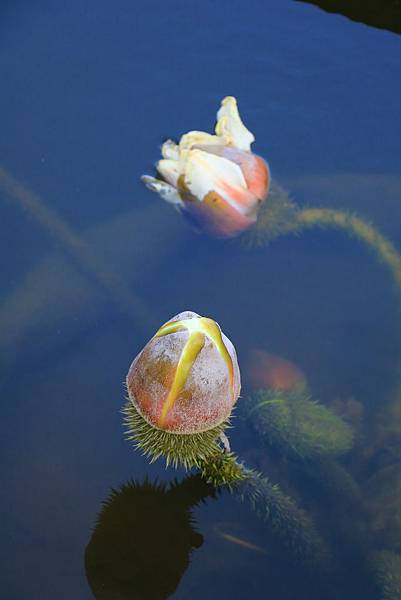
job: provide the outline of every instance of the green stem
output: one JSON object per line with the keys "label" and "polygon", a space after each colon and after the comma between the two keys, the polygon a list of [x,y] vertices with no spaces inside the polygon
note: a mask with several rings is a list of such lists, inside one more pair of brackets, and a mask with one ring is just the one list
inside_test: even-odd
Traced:
{"label": "green stem", "polygon": [[226,487],[239,500],[243,503],[247,503],[260,519],[268,525],[273,534],[277,536],[295,560],[300,561],[311,566],[319,564],[327,563],[329,553],[325,543],[318,533],[311,517],[303,510],[298,507],[292,499],[283,494],[278,485],[272,484],[267,477],[245,467],[234,454],[225,454],[221,452],[212,460],[208,459],[201,467],[202,476],[219,488]]}
{"label": "green stem", "polygon": [[[387,268],[397,289],[398,294],[401,294],[401,256],[393,244],[375,228],[362,219],[344,211],[321,208],[309,208],[300,210],[296,214],[296,221],[298,225],[298,231],[315,227],[332,227],[343,230],[351,236],[356,237],[366,244]],[[392,430],[399,431],[401,419],[400,399],[401,395],[401,381],[398,382],[393,394],[393,399],[381,408],[381,417],[377,423],[384,424],[386,430],[390,436]],[[401,314],[401,307],[398,308]]]}
{"label": "green stem", "polygon": [[91,276],[100,286],[106,290],[117,307],[132,318],[141,328],[145,324],[154,323],[154,317],[148,306],[118,275],[115,271],[107,268],[90,245],[71,228],[54,210],[47,207],[44,201],[14,178],[0,165],[0,192],[17,204],[20,208],[38,224],[48,236],[56,240],[59,245],[70,255],[86,274]]}
{"label": "green stem", "polygon": [[[401,256],[394,245],[372,225],[360,218],[345,211],[326,208],[299,208],[284,189],[275,184],[269,194],[269,198],[261,211],[256,225],[243,239],[243,243],[248,246],[265,246],[280,237],[291,234],[298,235],[307,230],[314,228],[325,228],[329,227],[344,231],[350,236],[358,239],[366,245],[389,272],[399,296],[401,295]],[[398,429],[401,422],[401,411],[399,399],[401,395],[401,380],[393,393],[394,401],[387,403],[383,409],[381,421],[385,423],[387,428],[392,420],[392,428]]]}
{"label": "green stem", "polygon": [[[331,227],[345,232],[350,236],[358,239],[364,243],[387,269],[390,274],[398,293],[401,294],[401,256],[393,244],[374,227],[362,219],[344,211],[324,208],[308,208],[300,209],[288,196],[284,190],[278,188],[272,198],[270,204],[266,202],[266,209],[262,211],[258,223],[245,241],[249,246],[266,245],[270,242],[284,235],[292,234],[296,235],[313,228],[324,228]],[[270,515],[270,506],[279,515],[275,523],[287,533],[291,533],[292,525],[300,524],[302,546],[308,549],[308,541],[315,538],[304,534],[310,530],[303,525],[303,519],[294,519],[295,514],[292,509],[269,489],[267,485],[256,479],[250,480],[246,479],[238,485],[246,489],[253,486],[259,507],[256,511]],[[399,389],[394,400],[387,408],[387,415],[383,415],[388,429],[390,422],[398,431],[401,418],[401,412],[399,398],[401,393]],[[386,564],[383,578],[386,584],[393,582],[394,576],[392,571]],[[383,594],[383,598],[399,597],[392,592]],[[397,579],[397,594],[399,594],[399,583]],[[287,538],[294,539],[294,533]],[[394,561],[398,566],[399,557]],[[319,546],[312,543],[312,547]]]}
{"label": "green stem", "polygon": [[297,211],[296,219],[299,226],[298,230],[307,229],[315,227],[325,227],[329,226],[346,231],[350,235],[356,237],[365,243],[387,267],[390,272],[399,292],[401,292],[401,257],[397,250],[391,242],[371,225],[362,219],[351,214],[343,211],[321,208],[310,208]]}
{"label": "green stem", "polygon": [[268,478],[244,467],[245,478],[234,486],[233,490],[241,502],[248,502],[259,518],[269,526],[273,534],[278,537],[283,545],[291,554],[294,559],[311,567],[319,565],[324,568],[333,568],[332,558],[326,544],[317,531],[314,522],[308,513],[298,507],[293,500],[282,492],[279,486],[271,483]]}

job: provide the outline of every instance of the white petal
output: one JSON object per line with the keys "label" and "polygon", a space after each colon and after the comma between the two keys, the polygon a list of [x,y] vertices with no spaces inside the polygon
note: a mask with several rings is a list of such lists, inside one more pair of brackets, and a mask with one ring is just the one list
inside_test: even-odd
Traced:
{"label": "white petal", "polygon": [[249,151],[251,145],[255,139],[253,135],[243,124],[239,115],[236,99],[232,96],[228,96],[223,99],[221,107],[217,114],[217,122],[215,130],[216,134],[224,139],[225,143],[239,149]]}
{"label": "white petal", "polygon": [[170,139],[165,142],[164,142],[161,148],[161,152],[164,159],[178,160],[179,158],[179,148],[177,144],[171,140]]}
{"label": "white petal", "polygon": [[221,195],[228,202],[232,205],[232,197],[228,188],[235,191],[246,190],[246,183],[240,167],[231,161],[221,157],[194,148],[189,154],[185,170],[185,182],[190,192],[201,201],[210,191],[214,191]]}
{"label": "white petal", "polygon": [[171,185],[176,187],[178,178],[180,175],[179,163],[175,160],[167,159],[163,159],[157,162],[156,167],[158,171],[165,180]]}
{"label": "white petal", "polygon": [[184,151],[189,150],[195,145],[202,144],[208,145],[217,144],[222,144],[222,140],[218,136],[210,134],[205,132],[197,131],[191,131],[186,134],[182,136],[179,143],[179,147],[180,153]]}
{"label": "white petal", "polygon": [[150,176],[144,175],[141,178],[142,181],[146,186],[149,190],[157,193],[166,201],[176,206],[183,206],[183,202],[180,197],[176,188],[163,181],[162,181]]}

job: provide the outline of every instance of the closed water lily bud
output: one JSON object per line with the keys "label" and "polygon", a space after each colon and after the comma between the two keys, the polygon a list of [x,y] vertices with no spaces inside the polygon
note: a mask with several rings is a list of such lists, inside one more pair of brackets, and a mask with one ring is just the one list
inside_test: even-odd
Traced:
{"label": "closed water lily bud", "polygon": [[127,386],[129,401],[125,410],[130,433],[138,446],[155,459],[163,454],[169,462],[180,463],[187,467],[195,466],[218,449],[218,441],[223,432],[240,392],[240,374],[235,349],[229,339],[222,333],[218,324],[210,318],[203,317],[187,310],[174,317],[162,326],[134,360],[127,375]]}

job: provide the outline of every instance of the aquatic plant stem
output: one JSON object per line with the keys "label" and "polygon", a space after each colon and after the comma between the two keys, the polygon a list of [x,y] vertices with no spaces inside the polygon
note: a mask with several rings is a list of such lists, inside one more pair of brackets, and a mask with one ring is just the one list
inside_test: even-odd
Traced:
{"label": "aquatic plant stem", "polygon": [[115,272],[108,269],[97,255],[93,248],[66,223],[54,210],[48,208],[42,198],[23,185],[11,175],[0,164],[0,193],[15,204],[27,215],[41,227],[43,231],[59,245],[74,261],[83,272],[106,292],[115,305],[124,315],[128,315],[135,323],[137,327],[146,330],[154,321],[154,315],[146,304]]}
{"label": "aquatic plant stem", "polygon": [[338,210],[322,208],[306,208],[298,211],[296,215],[296,220],[299,226],[298,231],[315,227],[331,227],[343,230],[351,236],[358,238],[365,243],[388,268],[397,287],[401,294],[401,256],[393,244],[374,227],[362,219],[350,213]]}
{"label": "aquatic plant stem", "polygon": [[295,560],[310,566],[323,565],[328,566],[329,551],[324,541],[317,531],[314,522],[307,512],[299,508],[294,501],[283,493],[278,485],[272,484],[268,478],[242,464],[232,452],[228,454],[221,451],[201,465],[201,472],[203,477],[218,488],[226,488],[242,503],[247,503],[260,519],[269,527],[273,534],[279,538],[282,544],[291,554]]}
{"label": "aquatic plant stem", "polygon": [[[248,246],[265,246],[278,238],[289,234],[298,235],[315,228],[326,229],[330,227],[346,233],[349,237],[357,239],[363,243],[386,269],[389,273],[398,296],[398,308],[400,313],[401,303],[401,255],[393,244],[371,224],[349,212],[326,208],[298,207],[283,189],[276,185],[273,190],[272,202],[266,204],[254,229],[245,240]],[[399,380],[393,398],[380,407],[380,418],[375,420],[374,426],[375,430],[370,437],[370,443],[377,447],[377,438],[379,438],[379,445],[383,445],[383,436],[391,436],[394,431],[399,435],[401,419],[401,381]],[[352,477],[346,477],[348,473],[344,472],[345,477],[340,477],[342,483],[344,479],[350,500],[356,503],[360,500],[357,486],[353,485]],[[329,487],[337,483],[338,475],[342,475],[337,469],[332,480],[330,478],[333,474],[327,473]],[[351,534],[358,539],[360,532],[356,526]],[[362,537],[359,544],[362,549],[366,540]],[[363,525],[366,515],[361,515]],[[275,404],[270,406],[265,408],[274,408]],[[372,442],[376,437],[376,443]]]}
{"label": "aquatic plant stem", "polygon": [[386,265],[397,287],[399,293],[401,293],[401,255],[390,241],[372,225],[363,219],[349,212],[341,210],[321,207],[301,207],[292,199],[287,191],[273,180],[268,199],[261,210],[256,225],[242,238],[244,244],[251,247],[264,246],[281,237],[290,234],[299,235],[305,231],[315,228],[325,229],[329,227],[344,231],[351,237],[359,239],[376,255],[378,259]]}
{"label": "aquatic plant stem", "polygon": [[[376,256],[387,268],[390,274],[399,295],[401,295],[401,255],[392,243],[374,227],[362,219],[344,211],[322,208],[308,208],[300,210],[296,213],[296,220],[298,224],[298,231],[315,227],[332,227],[343,230],[349,235],[360,239]],[[401,394],[401,379],[399,375],[398,382],[392,395],[393,399],[381,408],[381,417],[377,423],[383,425],[389,436],[392,430],[399,431],[401,416],[400,402]],[[398,309],[401,315],[401,304]],[[381,432],[379,427],[378,432],[380,438]]]}
{"label": "aquatic plant stem", "polygon": [[[300,210],[297,214],[297,220],[302,229],[314,227],[324,227],[328,226],[344,230],[350,235],[359,239],[367,245],[387,268],[390,273],[399,295],[401,292],[401,255],[390,241],[372,226],[363,220],[349,213],[332,209],[314,208]],[[401,597],[401,578],[400,574],[401,556],[386,549],[367,557],[367,562],[372,568],[380,593],[381,600],[394,600]],[[394,432],[399,436],[401,417],[400,399],[401,395],[401,382],[399,378],[393,397],[381,411],[381,418],[376,421],[376,442],[373,447],[382,446],[387,435],[390,440]],[[361,544],[362,547],[367,545]]]}
{"label": "aquatic plant stem", "polygon": [[[360,240],[385,267],[389,273],[398,296],[398,310],[401,315],[401,255],[393,244],[371,224],[359,217],[346,211],[327,208],[311,207],[301,208],[291,199],[287,191],[274,181],[267,201],[260,212],[258,220],[254,227],[243,237],[243,243],[249,247],[263,247],[285,235],[299,235],[306,231],[316,228],[325,229],[329,227],[344,232],[350,237]],[[392,421],[392,429],[398,428],[401,421],[401,410],[400,406],[401,390],[401,365],[399,381],[393,394],[395,400],[388,403],[382,415],[382,421],[388,425]]]}

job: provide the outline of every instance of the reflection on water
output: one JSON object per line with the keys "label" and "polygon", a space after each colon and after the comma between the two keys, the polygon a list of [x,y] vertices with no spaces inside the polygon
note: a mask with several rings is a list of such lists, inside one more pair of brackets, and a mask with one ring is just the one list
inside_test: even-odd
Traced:
{"label": "reflection on water", "polygon": [[203,536],[197,532],[192,510],[198,504],[215,495],[213,488],[197,475],[185,479],[181,482],[168,485],[146,482],[141,484],[133,482],[124,485],[118,490],[114,490],[104,503],[85,553],[85,565],[87,578],[95,598],[104,600],[108,599],[135,600],[162,600],[172,595],[189,565],[192,551],[203,544]]}

